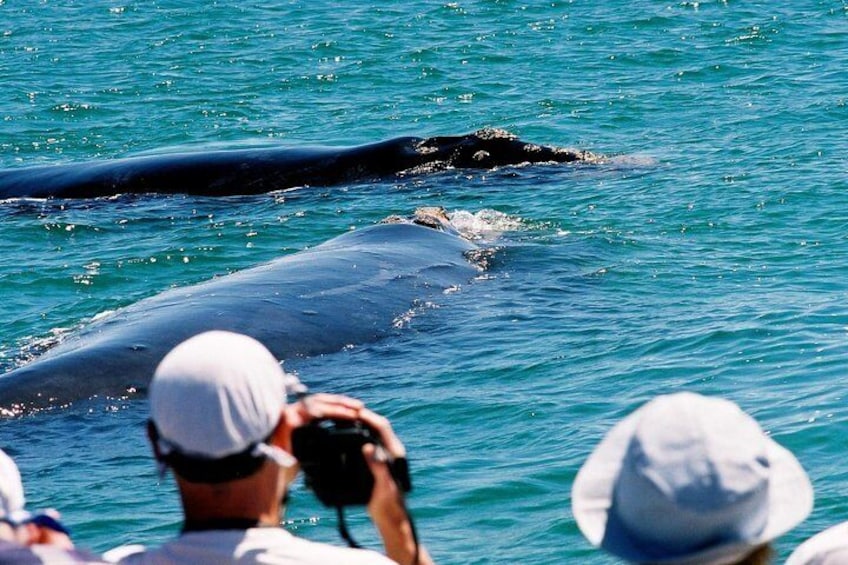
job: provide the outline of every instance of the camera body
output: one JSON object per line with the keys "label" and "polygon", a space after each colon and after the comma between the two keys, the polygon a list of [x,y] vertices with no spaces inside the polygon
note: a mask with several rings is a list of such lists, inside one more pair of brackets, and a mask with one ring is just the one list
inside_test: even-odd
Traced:
{"label": "camera body", "polygon": [[332,507],[367,504],[370,499],[374,484],[374,479],[362,453],[362,446],[368,443],[380,445],[379,436],[371,427],[360,421],[332,419],[316,419],[305,426],[294,429],[292,437],[293,453],[300,463],[305,475],[306,486],[315,492],[316,496],[324,505]]}

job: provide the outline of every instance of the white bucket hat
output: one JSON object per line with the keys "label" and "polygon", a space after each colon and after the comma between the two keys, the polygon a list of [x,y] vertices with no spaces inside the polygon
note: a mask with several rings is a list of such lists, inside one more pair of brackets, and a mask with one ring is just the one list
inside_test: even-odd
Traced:
{"label": "white bucket hat", "polygon": [[829,528],[817,534],[800,545],[788,558],[785,565],[843,565],[848,564],[848,521]]}
{"label": "white bucket hat", "polygon": [[767,436],[757,423],[732,402],[686,392],[657,397],[628,416],[609,432],[580,469],[572,489],[572,510],[582,532],[593,544],[631,562],[715,565],[733,563],[799,524],[812,510],[813,493],[808,477],[794,456]]}
{"label": "white bucket hat", "polygon": [[157,368],[151,382],[149,395],[151,416],[159,435],[157,443],[161,454],[167,455],[174,451],[186,456],[214,460],[240,453],[253,446],[253,455],[270,457],[282,466],[291,466],[296,463],[293,457],[277,447],[268,445],[264,441],[277,426],[286,403],[287,384],[296,377],[286,374],[277,360],[260,342],[248,336],[224,331],[210,331],[195,336],[179,344],[164,357]]}
{"label": "white bucket hat", "polygon": [[14,522],[18,522],[25,514],[24,508],[25,504],[25,500],[22,482],[18,467],[15,463],[4,451],[0,450],[0,519]]}
{"label": "white bucket hat", "polygon": [[68,534],[68,530],[60,521],[59,513],[52,509],[41,510],[33,513],[25,509],[25,496],[20,473],[16,463],[4,451],[0,449],[0,521],[4,521],[13,526],[17,526],[31,522]]}

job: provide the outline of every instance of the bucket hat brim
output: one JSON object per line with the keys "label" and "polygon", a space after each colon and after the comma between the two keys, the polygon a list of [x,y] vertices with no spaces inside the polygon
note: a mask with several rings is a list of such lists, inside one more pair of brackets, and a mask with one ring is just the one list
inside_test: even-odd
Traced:
{"label": "bucket hat brim", "polygon": [[572,510],[581,531],[591,543],[631,562],[644,563],[673,563],[683,565],[716,565],[731,563],[783,534],[805,519],[813,508],[813,491],[808,476],[794,455],[769,437],[764,437],[769,464],[768,515],[766,524],[755,538],[729,540],[710,547],[681,554],[669,554],[660,547],[647,547],[634,538],[619,518],[614,505],[614,491],[628,447],[642,415],[641,408],[625,418],[611,430],[592,453],[578,473],[572,489]]}

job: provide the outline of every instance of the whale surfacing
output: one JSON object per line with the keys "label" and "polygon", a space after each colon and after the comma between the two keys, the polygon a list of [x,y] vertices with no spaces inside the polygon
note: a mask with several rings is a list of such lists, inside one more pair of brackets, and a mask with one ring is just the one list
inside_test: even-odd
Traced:
{"label": "whale surfacing", "polygon": [[421,221],[393,221],[351,231],[315,247],[248,269],[192,286],[170,289],[97,320],[29,363],[0,376],[0,406],[5,414],[18,414],[46,407],[60,406],[97,395],[121,396],[131,389],[145,390],[159,360],[175,345],[200,332],[217,329],[247,334],[261,341],[279,360],[336,352],[347,346],[372,342],[393,333],[395,320],[422,301],[432,300],[446,290],[468,282],[483,268],[471,258],[481,248],[464,238],[429,213]]}
{"label": "whale surfacing", "polygon": [[602,157],[588,152],[528,143],[503,130],[485,129],[468,135],[424,138],[403,137],[366,145],[346,148],[307,148],[273,147],[150,155],[108,160],[0,170],[0,199],[27,197],[38,198],[89,198],[128,194],[156,193],[219,196],[255,194],[306,186],[326,186],[380,179],[403,173],[418,174],[449,168],[466,168],[483,169],[529,163],[550,163],[599,162]]}

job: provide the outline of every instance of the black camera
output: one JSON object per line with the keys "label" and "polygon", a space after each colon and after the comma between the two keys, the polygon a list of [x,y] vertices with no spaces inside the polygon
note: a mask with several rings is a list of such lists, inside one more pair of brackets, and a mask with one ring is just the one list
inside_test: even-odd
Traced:
{"label": "black camera", "polygon": [[[362,453],[362,446],[367,443],[380,445],[380,440],[376,431],[361,421],[330,419],[317,419],[305,426],[294,429],[292,437],[293,453],[304,471],[306,486],[315,492],[316,496],[324,505],[332,507],[367,504],[370,499],[374,484],[374,479]],[[393,476],[402,490],[409,491],[411,487],[405,459],[398,459],[389,464]]]}

